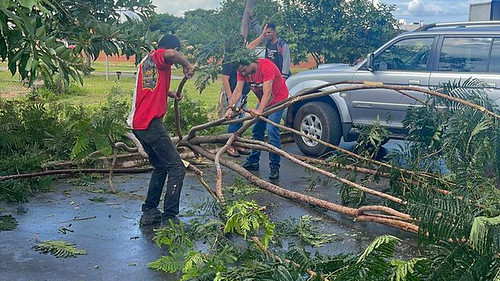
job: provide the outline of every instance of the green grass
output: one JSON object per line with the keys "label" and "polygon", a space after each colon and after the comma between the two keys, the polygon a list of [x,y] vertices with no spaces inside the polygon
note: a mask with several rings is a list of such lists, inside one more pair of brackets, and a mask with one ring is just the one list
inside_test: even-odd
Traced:
{"label": "green grass", "polygon": [[[134,85],[135,87],[135,77],[122,77],[118,82],[115,77],[111,77],[110,81],[106,81],[104,76],[91,75],[90,77],[84,77],[84,86],[74,85],[83,89],[83,94],[77,95],[65,95],[60,97],[57,101],[73,105],[80,105],[86,107],[95,107],[106,102],[107,96],[113,86],[121,87],[128,99],[132,100]],[[211,84],[200,94],[194,85],[194,79],[191,79],[185,84],[183,92],[191,99],[200,101],[215,114],[210,118],[215,118],[221,87],[221,81],[218,80]],[[176,91],[181,80],[172,79],[170,89]],[[249,104],[253,106],[256,104],[256,99],[254,95],[250,95]]]}
{"label": "green grass", "polygon": [[[135,77],[121,77],[119,81],[116,75],[116,71],[136,72],[136,67],[133,62],[110,62],[109,67],[110,75],[107,82],[104,75],[93,75],[83,78],[84,82],[83,86],[76,84],[72,87],[79,87],[80,94],[76,95],[66,95],[58,97],[58,101],[74,105],[80,105],[86,107],[94,107],[106,102],[107,96],[113,86],[121,87],[126,94],[127,98],[132,99],[133,92],[135,81]],[[194,85],[195,79],[189,79],[184,88],[184,93],[191,99],[200,101],[206,105],[208,109],[213,110],[214,115],[210,117],[215,119],[219,96],[222,85],[220,79],[212,83],[200,94]],[[19,79],[16,76],[12,77],[8,71],[0,71],[0,86],[0,90],[8,85],[9,81]],[[92,63],[92,65],[96,72],[105,72],[105,62],[97,61]],[[249,107],[254,107],[257,103],[256,95],[250,94],[248,101]],[[182,68],[172,68],[172,75],[178,77],[183,77]],[[173,78],[170,89],[175,91],[181,81]],[[300,69],[294,68],[293,73],[295,74],[308,69]],[[16,87],[23,88],[20,82],[13,81]]]}
{"label": "green grass", "polygon": [[[110,74],[114,74],[116,71],[120,71],[135,72],[137,68],[134,64],[133,62],[109,62],[109,68]],[[105,72],[106,67],[105,66],[105,62],[103,61],[96,61],[91,64],[92,68],[94,68],[96,72]]]}
{"label": "green grass", "polygon": [[22,93],[29,92],[29,89],[23,85],[20,75],[17,72],[13,77],[8,69],[7,62],[0,62],[0,94],[9,97],[14,96],[18,93]]}

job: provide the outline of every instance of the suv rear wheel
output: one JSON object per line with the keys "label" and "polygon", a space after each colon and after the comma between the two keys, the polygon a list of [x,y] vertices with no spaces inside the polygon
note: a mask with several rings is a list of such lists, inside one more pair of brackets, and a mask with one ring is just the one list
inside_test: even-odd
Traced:
{"label": "suv rear wheel", "polygon": [[[326,103],[322,102],[309,102],[300,108],[294,118],[294,128],[299,131],[305,134],[335,145],[339,144],[341,136],[341,124],[336,110]],[[295,134],[295,141],[300,150],[306,155],[315,156],[319,156],[325,154],[329,149],[329,148],[310,139]]]}

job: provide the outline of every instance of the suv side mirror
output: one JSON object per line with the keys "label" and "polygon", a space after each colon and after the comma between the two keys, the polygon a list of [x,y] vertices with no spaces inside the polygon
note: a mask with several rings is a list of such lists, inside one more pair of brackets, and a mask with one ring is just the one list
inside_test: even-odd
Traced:
{"label": "suv side mirror", "polygon": [[366,61],[367,68],[369,71],[373,71],[373,61],[374,55],[373,53],[369,53],[367,57],[367,63]]}

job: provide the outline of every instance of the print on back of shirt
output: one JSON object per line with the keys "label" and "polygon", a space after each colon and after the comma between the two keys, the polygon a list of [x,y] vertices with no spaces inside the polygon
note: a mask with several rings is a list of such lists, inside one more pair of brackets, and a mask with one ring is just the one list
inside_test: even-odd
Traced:
{"label": "print on back of shirt", "polygon": [[155,63],[150,55],[144,61],[142,65],[142,73],[143,83],[142,88],[145,89],[152,89],[156,88],[158,77],[157,69]]}
{"label": "print on back of shirt", "polygon": [[[263,83],[258,83],[251,81],[250,84],[250,86],[252,90],[257,97],[259,101],[262,99],[263,95]],[[271,95],[269,101],[272,101],[274,98],[274,96],[272,92],[271,91]]]}

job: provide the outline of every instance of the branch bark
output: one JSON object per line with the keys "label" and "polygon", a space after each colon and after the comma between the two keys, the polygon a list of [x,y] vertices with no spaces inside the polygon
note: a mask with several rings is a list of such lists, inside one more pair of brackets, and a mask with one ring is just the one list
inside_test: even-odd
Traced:
{"label": "branch bark", "polygon": [[246,2],[244,14],[243,13],[240,29],[240,33],[243,37],[246,41],[247,40],[249,29],[249,24],[250,16],[255,5],[256,0],[247,0]]}
{"label": "branch bark", "polygon": [[[358,210],[354,208],[343,206],[314,197],[285,189],[266,181],[262,180],[232,161],[220,157],[219,162],[223,165],[236,172],[253,183],[257,186],[263,189],[271,192],[275,194],[286,198],[293,199],[313,205],[345,215],[355,218],[355,221],[370,221],[383,224],[410,232],[417,233],[418,231],[418,226],[408,222],[396,219],[383,218],[366,214],[357,217]],[[192,145],[192,149],[209,160],[215,161],[216,155],[207,151],[200,146]]]}

